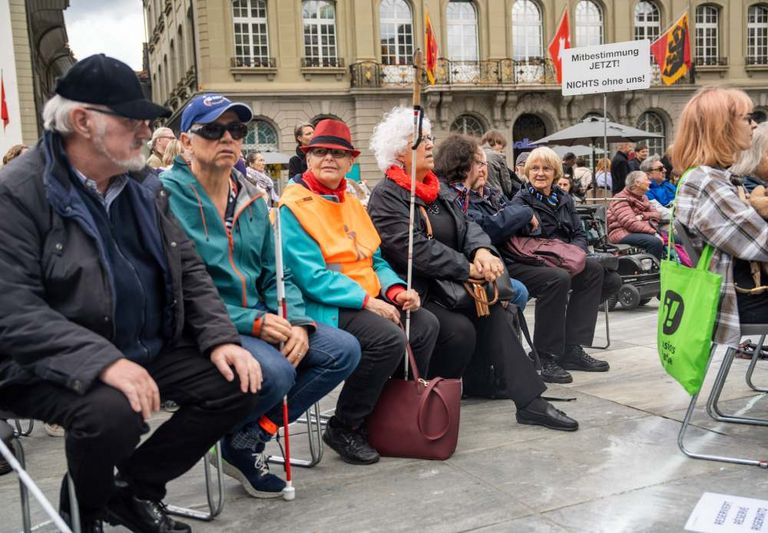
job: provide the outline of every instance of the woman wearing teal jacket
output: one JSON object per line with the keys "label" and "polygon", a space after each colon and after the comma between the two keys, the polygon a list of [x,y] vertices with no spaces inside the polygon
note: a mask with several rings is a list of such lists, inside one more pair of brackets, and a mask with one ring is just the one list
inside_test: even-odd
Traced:
{"label": "woman wearing teal jacket", "polygon": [[[332,390],[354,370],[360,360],[360,346],[354,337],[340,330],[316,323],[306,315],[301,293],[292,282],[290,272],[286,272],[287,321],[277,315],[277,303],[274,237],[263,193],[233,168],[252,113],[246,104],[234,103],[219,95],[202,95],[192,100],[181,116],[181,142],[192,154],[191,165],[177,156],[171,169],[161,174],[161,180],[169,192],[170,206],[185,231],[193,240],[241,336],[242,344],[260,362],[265,383],[274,380],[287,383],[290,421],[294,421],[312,405]],[[279,496],[285,485],[284,481],[270,473],[263,456],[264,444],[277,430],[282,421],[281,397],[266,400],[262,410],[251,415],[241,429],[222,440],[222,452],[226,472],[241,481],[247,492],[256,497]]]}

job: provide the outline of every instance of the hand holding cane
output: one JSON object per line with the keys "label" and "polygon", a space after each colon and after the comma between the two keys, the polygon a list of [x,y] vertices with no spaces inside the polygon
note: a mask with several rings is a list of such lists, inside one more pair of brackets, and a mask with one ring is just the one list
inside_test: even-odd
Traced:
{"label": "hand holding cane", "polygon": [[[280,208],[275,206],[274,211],[275,257],[276,279],[277,305],[278,315],[287,321],[287,309],[285,293],[285,285],[281,229],[280,222]],[[289,427],[288,406],[287,395],[284,396],[282,406],[284,431],[285,449],[284,466],[286,474],[286,486],[283,490],[283,498],[287,501],[291,501],[295,499],[295,489],[292,484],[292,474],[290,458],[290,446]]]}

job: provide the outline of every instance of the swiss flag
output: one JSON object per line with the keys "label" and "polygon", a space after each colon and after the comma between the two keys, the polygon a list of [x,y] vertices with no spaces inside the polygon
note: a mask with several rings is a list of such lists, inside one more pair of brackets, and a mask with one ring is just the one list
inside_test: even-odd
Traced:
{"label": "swiss flag", "polygon": [[548,46],[548,50],[554,64],[556,74],[557,82],[561,84],[562,78],[562,64],[561,57],[562,51],[571,47],[568,11],[567,7],[563,12],[555,34]]}

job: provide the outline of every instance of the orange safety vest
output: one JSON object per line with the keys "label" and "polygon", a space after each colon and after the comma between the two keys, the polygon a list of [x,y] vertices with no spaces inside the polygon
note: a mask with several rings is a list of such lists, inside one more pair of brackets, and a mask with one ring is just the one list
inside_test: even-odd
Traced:
{"label": "orange safety vest", "polygon": [[352,195],[346,194],[344,203],[326,199],[301,185],[294,184],[287,186],[278,203],[288,207],[306,232],[318,243],[329,270],[339,271],[358,283],[370,297],[379,297],[381,285],[377,275],[373,268],[373,254],[379,248],[381,241],[376,229],[362,204]]}

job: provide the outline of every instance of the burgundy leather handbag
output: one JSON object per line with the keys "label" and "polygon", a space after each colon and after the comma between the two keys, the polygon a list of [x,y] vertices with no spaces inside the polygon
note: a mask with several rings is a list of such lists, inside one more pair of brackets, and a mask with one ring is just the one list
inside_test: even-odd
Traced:
{"label": "burgundy leather handbag", "polygon": [[458,439],[462,385],[461,379],[450,379],[437,377],[427,381],[421,378],[410,345],[407,346],[407,357],[409,358],[412,380],[392,378],[386,383],[375,408],[367,420],[369,442],[382,456],[442,460],[448,459],[455,451]]}
{"label": "burgundy leather handbag", "polygon": [[577,246],[560,240],[534,237],[512,236],[506,243],[506,250],[513,259],[521,263],[533,265],[541,265],[558,267],[568,271],[571,276],[576,276],[584,270],[586,261],[586,252]]}

